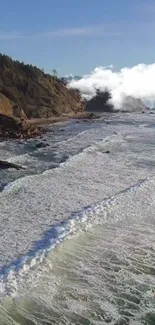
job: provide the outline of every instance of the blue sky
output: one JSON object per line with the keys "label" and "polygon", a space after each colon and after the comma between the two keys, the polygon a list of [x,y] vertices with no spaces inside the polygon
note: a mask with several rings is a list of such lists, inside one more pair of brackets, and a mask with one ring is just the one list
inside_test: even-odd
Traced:
{"label": "blue sky", "polygon": [[68,73],[81,74],[87,73],[99,66],[106,66],[111,64],[117,69],[126,66],[132,66],[141,63],[151,63],[155,62],[155,0],[57,0],[6,0],[1,2],[0,33],[0,51],[9,55],[13,58],[36,65],[50,73],[55,68],[61,76]]}

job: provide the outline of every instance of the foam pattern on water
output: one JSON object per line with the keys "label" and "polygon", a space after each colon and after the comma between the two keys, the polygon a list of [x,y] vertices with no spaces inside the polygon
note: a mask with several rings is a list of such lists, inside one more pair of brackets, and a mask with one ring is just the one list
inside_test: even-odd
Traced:
{"label": "foam pattern on water", "polygon": [[[69,217],[66,221],[63,221],[58,224],[53,226],[48,230],[45,233],[41,240],[37,241],[32,249],[25,255],[10,263],[7,267],[3,267],[1,273],[1,287],[4,286],[3,292],[6,293],[7,288],[10,295],[10,290],[16,290],[16,285],[17,275],[21,275],[27,271],[34,266],[37,262],[42,261],[49,251],[53,249],[61,242],[70,235],[74,235],[78,232],[82,230],[86,230],[94,224],[103,223],[107,221],[108,214],[112,214],[112,207],[116,205],[120,205],[120,201],[122,201],[122,198],[128,191],[135,195],[136,195],[136,191],[142,187],[146,186],[147,182],[148,181],[144,181],[124,191],[120,194],[111,198],[103,200],[103,201],[95,205],[90,206],[84,209],[80,212],[75,213]],[[112,218],[111,222],[114,223],[124,219],[125,215],[120,214],[116,214],[116,216]]]}
{"label": "foam pattern on water", "polygon": [[[43,259],[41,264],[31,269],[28,275],[21,270],[19,275],[11,273],[10,284],[18,285],[18,296],[9,303],[6,299],[2,304],[6,312],[6,320],[9,312],[12,318],[17,318],[23,325],[23,319],[29,319],[36,324],[40,324],[46,319],[47,324],[88,324],[136,324],[140,325],[145,320],[153,319],[153,315],[155,303],[153,291],[155,284],[154,276],[155,272],[155,233],[154,229],[155,223],[154,213],[155,203],[155,179],[151,178],[123,191],[117,195],[82,211],[62,225],[57,225],[57,234],[56,239],[62,244],[58,246]],[[78,233],[80,236],[63,242],[63,229],[68,227],[64,237]],[[16,317],[13,315],[12,308],[14,308]],[[143,324],[152,324],[148,321]],[[68,231],[70,226],[71,232]]]}
{"label": "foam pattern on water", "polygon": [[[154,268],[154,244],[153,237],[155,198],[155,183],[154,174],[155,159],[154,128],[152,120],[149,116],[143,117],[126,115],[118,117],[118,123],[113,119],[108,126],[100,124],[97,128],[92,128],[57,143],[56,148],[57,153],[67,152],[68,158],[56,168],[46,171],[39,175],[26,176],[3,186],[0,195],[0,203],[1,243],[0,250],[1,272],[1,298],[8,294],[16,297],[12,304],[12,300],[6,305],[16,310],[14,318],[11,310],[10,323],[17,318],[17,309],[23,316],[21,324],[93,324],[106,323],[118,325],[127,324],[150,324],[148,318],[153,319],[153,302],[151,285],[154,286],[153,272]],[[65,239],[87,231],[93,238],[90,255],[84,238],[84,248],[79,251],[79,258],[73,253],[67,268],[65,251],[62,251],[61,262],[58,266],[59,252],[59,243],[62,248]],[[133,291],[138,289],[142,296],[140,308],[130,311],[126,306],[127,294],[127,288],[123,289],[126,283]],[[64,280],[65,270],[74,276],[68,279],[77,278],[77,287],[74,282],[66,284]],[[3,311],[7,319],[5,324],[9,324],[8,318],[9,312],[5,304]],[[91,305],[83,303],[82,295],[93,301]],[[65,302],[61,304],[61,290],[64,290]],[[28,298],[31,291],[35,293],[25,301],[24,291]],[[89,286],[83,290],[80,286],[83,282]],[[131,265],[131,269],[125,266],[126,261]],[[54,256],[57,256],[54,272]],[[114,295],[114,288],[117,292],[118,300]],[[23,302],[17,298],[23,294]],[[97,225],[101,226],[95,234]],[[74,239],[70,239],[74,248]],[[114,283],[113,289],[108,283]],[[36,316],[42,308],[42,314]],[[113,240],[117,233],[117,241]],[[52,257],[47,255],[52,251]],[[61,277],[56,275],[57,270]],[[32,305],[34,309],[30,311]]]}
{"label": "foam pattern on water", "polygon": [[[66,162],[61,164],[59,168],[47,171],[40,175],[28,176],[17,180],[7,185],[0,194],[0,201],[2,233],[2,244],[0,250],[1,260],[3,264],[9,264],[9,260],[11,261],[24,254],[33,247],[34,242],[41,239],[44,232],[53,224],[65,220],[73,213],[84,207],[100,201],[105,198],[112,196],[122,190],[131,186],[140,180],[147,177],[145,170],[142,169],[137,172],[135,166],[128,168],[129,155],[127,158],[124,146],[126,150],[126,143],[123,136],[114,135],[107,139],[108,141],[103,140],[71,158]],[[112,149],[112,153],[109,155],[104,152],[108,147]],[[25,229],[28,234],[25,236]],[[119,147],[120,151],[116,151]]]}

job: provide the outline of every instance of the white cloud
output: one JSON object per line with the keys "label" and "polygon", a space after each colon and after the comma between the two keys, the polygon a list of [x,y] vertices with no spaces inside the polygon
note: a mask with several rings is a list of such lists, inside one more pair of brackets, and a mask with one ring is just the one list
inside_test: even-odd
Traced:
{"label": "white cloud", "polygon": [[0,40],[8,40],[17,39],[21,37],[22,36],[18,33],[0,32]]}
{"label": "white cloud", "polygon": [[85,36],[97,36],[102,35],[115,36],[120,35],[120,31],[119,33],[115,31],[108,29],[105,26],[101,25],[95,25],[95,26],[77,27],[64,28],[60,28],[56,30],[53,30],[49,32],[45,32],[44,35],[44,36],[49,37],[60,37]]}
{"label": "white cloud", "polygon": [[58,36],[62,37],[75,36],[90,36],[102,33],[104,33],[104,28],[99,26],[97,27],[87,27],[69,28],[62,28],[55,30],[52,31],[46,34],[46,35],[51,36]]}
{"label": "white cloud", "polygon": [[117,37],[123,33],[117,32],[115,28],[113,29],[112,30],[112,26],[95,25],[93,26],[77,27],[63,28],[59,28],[54,30],[37,33],[26,33],[6,32],[0,32],[0,40],[9,40],[22,38],[23,39],[28,38],[32,39],[33,38],[50,38],[48,39],[55,38],[80,37],[102,36],[113,36]]}
{"label": "white cloud", "polygon": [[124,96],[131,96],[142,99],[146,103],[152,104],[155,100],[155,63],[150,65],[140,64],[135,66],[131,68],[126,67],[117,72],[110,68],[102,67],[98,67],[88,75],[85,75],[81,80],[75,81],[74,80],[70,82],[69,87],[79,89],[83,96],[87,99],[91,98],[95,95],[97,87],[102,91],[106,89],[110,90],[112,97],[112,102],[117,109],[121,108],[123,103]]}
{"label": "white cloud", "polygon": [[104,33],[104,29],[103,26],[96,26],[92,27],[78,27],[64,28],[60,28],[56,30],[53,30],[49,32],[45,33],[45,36],[53,37],[54,36],[62,37],[79,36],[90,36],[102,34]]}

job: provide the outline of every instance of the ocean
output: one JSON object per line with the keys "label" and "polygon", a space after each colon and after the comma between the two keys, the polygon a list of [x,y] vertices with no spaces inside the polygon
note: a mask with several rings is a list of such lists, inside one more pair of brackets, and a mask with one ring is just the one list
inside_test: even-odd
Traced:
{"label": "ocean", "polygon": [[[42,325],[59,324],[66,325],[73,324],[94,325],[98,324],[123,325],[155,325],[155,115],[128,113],[117,113],[108,115],[92,121],[72,120],[62,124],[50,125],[46,133],[41,138],[25,140],[16,140],[0,142],[0,159],[9,161],[24,167],[24,169],[15,171],[14,169],[0,171],[0,325]],[[36,146],[40,142],[48,145],[40,148]]]}

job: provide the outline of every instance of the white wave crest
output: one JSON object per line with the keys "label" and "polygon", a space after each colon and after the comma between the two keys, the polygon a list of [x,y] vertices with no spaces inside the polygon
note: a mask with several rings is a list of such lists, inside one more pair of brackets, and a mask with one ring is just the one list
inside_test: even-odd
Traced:
{"label": "white wave crest", "polygon": [[154,106],[155,96],[155,89],[154,85],[155,81],[155,63],[149,65],[143,64],[139,64],[130,68],[126,67],[123,68],[119,71],[114,71],[112,68],[100,67],[95,68],[89,75],[85,75],[82,79],[78,80],[72,80],[69,85],[69,87],[79,89],[83,96],[88,100],[95,96],[96,92],[96,89],[103,91],[107,88],[111,93],[112,97],[111,101],[114,106],[118,109],[122,107],[124,100],[126,96],[131,96],[135,98],[138,98],[144,101],[146,105]]}

